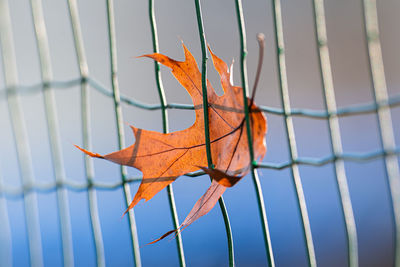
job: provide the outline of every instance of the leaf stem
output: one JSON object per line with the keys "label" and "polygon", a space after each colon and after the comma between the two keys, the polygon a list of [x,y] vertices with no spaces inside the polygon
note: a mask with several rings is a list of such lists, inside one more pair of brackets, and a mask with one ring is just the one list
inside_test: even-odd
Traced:
{"label": "leaf stem", "polygon": [[257,69],[254,83],[251,97],[249,107],[249,112],[251,112],[251,108],[254,103],[255,95],[258,84],[260,77],[261,72],[263,63],[264,52],[265,46],[265,35],[262,33],[258,33],[257,35],[257,39],[259,46],[259,55]]}

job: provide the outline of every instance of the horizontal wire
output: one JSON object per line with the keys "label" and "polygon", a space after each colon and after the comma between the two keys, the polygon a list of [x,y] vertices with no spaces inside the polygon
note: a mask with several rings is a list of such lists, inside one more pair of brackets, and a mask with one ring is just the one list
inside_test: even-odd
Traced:
{"label": "horizontal wire", "polygon": [[[64,187],[76,192],[85,191],[89,188],[95,188],[101,190],[114,190],[120,188],[125,182],[120,181],[113,183],[94,181],[90,183],[86,182],[78,182],[71,179],[66,179],[62,182],[36,182],[32,184],[27,184],[21,187],[2,185],[0,188],[0,193],[4,194],[7,198],[19,198],[23,196],[23,194],[32,191],[40,193],[47,193],[54,192],[57,188]],[[291,161],[280,163],[264,162],[258,163],[253,166],[256,168],[281,170],[289,167],[295,164],[299,165],[320,166],[326,165],[333,162],[338,159],[354,162],[364,162],[369,161],[389,155],[400,155],[400,146],[395,149],[390,151],[379,150],[366,153],[345,153],[335,156],[328,156],[319,158],[311,157],[299,157]],[[143,177],[136,176],[127,177],[125,183],[130,183],[141,182]],[[198,177],[206,174],[202,171],[197,171],[183,175],[189,177]]]}
{"label": "horizontal wire", "polygon": [[[386,101],[380,101],[351,105],[344,107],[338,108],[336,112],[332,112],[330,113],[324,110],[305,109],[295,108],[291,109],[286,115],[288,116],[298,116],[307,117],[315,119],[325,119],[333,116],[337,116],[341,117],[374,113],[381,107],[393,107],[400,106],[400,94],[395,94]],[[29,85],[25,85],[0,88],[0,98],[5,97],[7,93],[11,94],[16,93],[21,94],[25,93],[28,94],[39,93],[44,86],[48,86],[54,89],[65,89],[79,85],[84,82],[86,82],[94,89],[107,96],[112,97],[112,91],[108,89],[99,82],[89,77],[83,77],[64,81],[54,81]],[[162,109],[161,104],[150,104],[139,101],[125,95],[121,95],[121,101],[129,105],[148,110],[158,110]],[[194,110],[195,108],[192,104],[170,103],[164,107],[168,109],[173,109]],[[277,115],[285,115],[283,109],[259,105],[260,110],[266,113]]]}
{"label": "horizontal wire", "polygon": [[279,170],[287,168],[294,164],[305,165],[318,166],[322,166],[333,162],[338,159],[341,159],[346,161],[361,162],[369,161],[378,158],[382,157],[386,155],[400,155],[400,147],[397,147],[394,151],[387,151],[381,150],[368,153],[344,153],[340,155],[335,156],[333,155],[320,158],[304,157],[300,157],[296,159],[291,162],[290,161],[282,163],[266,163],[262,162],[257,164],[256,167],[261,168],[275,169]]}

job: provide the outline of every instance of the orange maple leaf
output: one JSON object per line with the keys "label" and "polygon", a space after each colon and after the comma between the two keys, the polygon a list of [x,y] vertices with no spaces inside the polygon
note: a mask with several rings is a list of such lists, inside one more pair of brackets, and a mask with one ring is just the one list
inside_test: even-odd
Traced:
{"label": "orange maple leaf", "polygon": [[[219,74],[224,92],[223,96],[218,96],[207,80],[207,87],[211,154],[215,169],[207,168],[207,158],[206,154],[201,73],[194,58],[187,48],[182,43],[186,61],[180,62],[158,53],[141,56],[151,58],[172,69],[172,73],[183,86],[191,96],[195,109],[196,119],[193,125],[186,129],[166,134],[153,131],[144,130],[131,126],[135,137],[135,143],[125,149],[105,155],[90,152],[77,146],[81,150],[90,156],[109,160],[119,164],[135,167],[143,173],[143,180],[133,200],[124,214],[142,199],[148,200],[180,176],[186,173],[202,169],[212,178],[212,184],[205,194],[200,198],[179,228],[167,233],[151,243],[156,242],[175,232],[181,231],[200,217],[206,214],[212,209],[227,187],[233,186],[237,182],[249,171],[250,162],[248,146],[247,131],[245,123],[244,108],[242,88],[231,85],[232,74],[227,65],[210,50],[214,66]],[[264,137],[267,131],[266,118],[250,99],[247,99],[250,109],[251,129],[253,141],[254,157],[258,160],[262,159],[266,151],[266,147]]]}

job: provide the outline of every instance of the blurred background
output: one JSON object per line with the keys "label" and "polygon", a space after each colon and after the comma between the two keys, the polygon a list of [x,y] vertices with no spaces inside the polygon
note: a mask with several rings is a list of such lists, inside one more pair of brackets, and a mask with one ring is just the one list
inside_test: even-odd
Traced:
{"label": "blurred background", "polygon": [[[383,156],[364,162],[344,162],[358,232],[360,266],[392,266],[394,254],[394,228],[390,198]],[[327,30],[337,104],[339,108],[361,103],[373,103],[374,97],[370,74],[364,26],[362,2],[358,0],[338,0],[325,2]],[[292,108],[301,109],[325,110],[314,26],[312,0],[289,1],[282,0],[283,25],[289,90]],[[154,62],[136,56],[153,52],[147,1],[118,0],[114,2],[119,87],[121,94],[145,103],[158,104],[159,100],[154,74]],[[308,208],[317,261],[320,266],[347,266],[346,236],[332,162],[319,167],[300,165],[299,169]],[[307,266],[307,256],[290,168],[281,170],[259,169],[271,235],[272,246],[277,266]],[[227,190],[224,196],[232,227],[237,266],[267,266],[261,224],[253,182],[249,175],[234,187]],[[263,32],[266,37],[264,65],[256,98],[257,104],[281,109],[272,8],[271,1],[244,1],[243,8],[247,34],[249,87],[253,84],[258,56],[256,33]],[[178,60],[183,60],[182,40],[200,63],[201,51],[194,2],[181,0],[155,1],[160,52]],[[67,179],[82,183],[86,181],[83,156],[72,144],[82,145],[80,83],[64,88],[54,88],[63,160]],[[42,0],[54,81],[67,81],[80,78],[67,2],[63,0]],[[126,207],[122,188],[96,191],[107,266],[128,266],[134,264],[127,217],[120,218]],[[216,206],[210,213],[197,221],[182,233],[187,266],[228,266],[228,254],[225,228],[220,209]],[[106,1],[86,0],[78,3],[81,24],[90,77],[111,91],[110,66]],[[202,7],[206,39],[215,53],[229,64],[234,58],[234,85],[240,85],[240,42],[234,1],[222,0],[218,1],[202,0]],[[35,182],[54,182],[53,168],[42,91],[27,88],[19,94],[30,146]],[[35,38],[30,4],[28,0],[9,1],[19,81],[19,85],[29,86],[41,83],[41,71]],[[395,0],[377,1],[380,34],[388,93],[391,98],[400,94],[400,33],[397,28],[400,23],[400,2]],[[92,266],[96,264],[87,192],[68,190],[75,266]],[[118,149],[113,99],[89,87],[92,151],[104,154]],[[339,121],[344,153],[367,153],[381,150],[378,124],[375,113],[341,117]],[[44,265],[60,267],[63,263],[56,192],[37,192]],[[21,179],[5,89],[5,79],[0,68],[0,177],[6,186],[21,187]],[[173,228],[166,189],[147,202],[141,202],[135,208],[139,242],[142,246]],[[332,154],[327,120],[293,116],[299,157],[323,158]],[[24,266],[29,265],[29,249],[25,223],[23,198],[5,194],[4,201],[11,231],[13,265]],[[181,177],[173,184],[179,218],[181,222],[210,184],[208,175],[194,178]],[[284,163],[290,160],[283,116],[266,113],[269,128],[266,138],[268,150],[263,162]],[[135,142],[128,125],[162,132],[161,110],[150,111],[122,104],[126,146]],[[143,266],[179,266],[175,241],[165,240],[154,245],[140,248]],[[191,99],[167,68],[161,67],[167,102],[191,104]],[[110,183],[120,181],[119,166],[109,162],[94,159],[95,181]],[[168,111],[170,131],[185,129],[194,122],[194,111],[173,109]],[[400,106],[391,109],[396,144],[400,144]],[[212,63],[208,60],[208,76],[217,93],[222,90]],[[0,237],[0,249],[7,251],[8,241]],[[129,167],[129,176],[141,176],[139,171]],[[132,194],[136,193],[139,183],[131,183]],[[6,222],[1,218],[0,226]]]}

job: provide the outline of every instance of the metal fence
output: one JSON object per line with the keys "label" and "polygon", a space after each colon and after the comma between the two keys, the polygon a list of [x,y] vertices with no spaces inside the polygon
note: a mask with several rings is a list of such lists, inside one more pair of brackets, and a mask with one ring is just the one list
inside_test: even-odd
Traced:
{"label": "metal fence", "polygon": [[[162,111],[163,131],[168,132],[167,109],[193,109],[192,105],[166,102],[160,71],[159,64],[155,62],[155,75],[159,94],[160,104],[146,104],[120,94],[117,75],[116,38],[114,19],[113,0],[107,0],[107,17],[111,80],[112,88],[105,88],[90,76],[85,52],[76,0],[67,0],[80,74],[78,78],[66,81],[57,81],[53,79],[51,62],[41,0],[31,0],[31,9],[40,62],[42,82],[38,84],[23,86],[19,84],[8,0],[0,0],[0,39],[2,60],[6,85],[0,92],[0,96],[7,100],[22,181],[22,187],[11,187],[0,181],[0,217],[6,227],[0,230],[4,244],[0,244],[0,248],[6,251],[0,262],[5,265],[12,265],[11,238],[8,215],[5,203],[8,198],[23,198],[27,231],[29,243],[30,263],[34,266],[43,266],[43,259],[37,202],[37,194],[56,192],[62,243],[62,253],[65,266],[74,266],[73,244],[67,190],[88,191],[89,210],[94,243],[96,251],[96,262],[98,266],[105,266],[104,245],[98,211],[96,193],[97,189],[112,190],[122,187],[127,206],[131,200],[130,183],[140,181],[141,177],[129,177],[125,166],[120,168],[120,182],[111,184],[96,181],[92,159],[85,157],[86,183],[79,183],[67,179],[61,151],[57,111],[54,99],[54,90],[81,85],[81,95],[83,148],[91,150],[91,134],[88,91],[92,88],[113,99],[120,149],[125,146],[123,129],[121,103],[144,109]],[[286,129],[286,137],[289,147],[290,161],[278,163],[250,161],[251,173],[256,193],[266,252],[269,266],[274,266],[274,243],[270,237],[267,216],[257,169],[261,168],[280,169],[289,168],[295,190],[302,223],[304,239],[310,267],[317,265],[308,213],[299,170],[299,165],[321,166],[329,163],[333,163],[347,237],[348,257],[348,266],[358,266],[358,251],[356,227],[344,165],[344,161],[366,161],[378,158],[384,158],[386,174],[389,184],[395,230],[395,264],[400,267],[400,179],[398,161],[400,149],[395,143],[390,108],[400,105],[400,94],[389,98],[386,85],[379,34],[376,0],[363,0],[365,37],[368,47],[369,66],[374,98],[374,102],[340,108],[336,107],[335,94],[330,62],[323,0],[313,0],[313,12],[319,60],[319,66],[325,104],[325,110],[291,109],[290,104],[285,59],[285,49],[280,0],[271,0],[274,25],[282,109],[265,106],[261,106],[262,112],[283,116]],[[27,131],[19,98],[27,92],[43,93],[54,172],[54,181],[50,183],[40,183],[35,180]],[[381,149],[368,153],[343,153],[338,118],[366,113],[374,113],[379,126]],[[313,119],[325,120],[329,129],[332,154],[323,158],[304,158],[298,156],[292,116],[301,116]],[[248,94],[248,83],[246,63],[246,33],[241,0],[235,0],[236,12],[241,44],[241,77],[244,97]],[[205,91],[207,51],[200,0],[195,0],[199,36],[202,48],[203,93]],[[141,266],[140,253],[134,211],[132,209],[128,215],[135,266]],[[227,211],[222,197],[219,202],[226,228],[229,254],[229,266],[235,266],[233,239]],[[153,51],[158,52],[156,20],[153,0],[149,0],[149,17],[151,24]],[[171,214],[175,227],[179,226],[172,185],[167,187]],[[179,234],[175,242],[181,266],[185,266],[184,248]],[[198,176],[204,173],[188,173],[187,176]]]}

